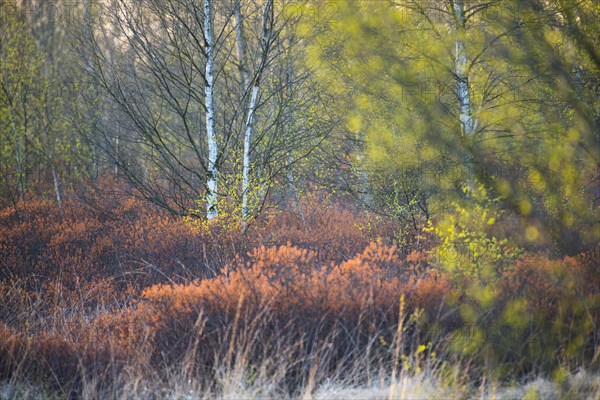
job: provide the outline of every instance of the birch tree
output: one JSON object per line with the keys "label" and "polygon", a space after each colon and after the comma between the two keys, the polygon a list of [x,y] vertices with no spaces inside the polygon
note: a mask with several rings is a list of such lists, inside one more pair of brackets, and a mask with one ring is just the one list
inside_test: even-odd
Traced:
{"label": "birch tree", "polygon": [[[321,118],[318,93],[310,87],[310,70],[301,68],[297,56],[298,72],[290,82],[291,90],[286,89],[286,54],[294,54],[286,46],[285,36],[293,31],[289,26],[296,21],[285,17],[282,7],[271,0],[262,3],[218,0],[188,1],[145,0],[133,3],[123,0],[115,0],[112,9],[95,9],[74,39],[82,61],[82,70],[90,79],[90,85],[100,91],[98,102],[106,112],[98,120],[93,141],[118,170],[127,190],[178,214],[196,213],[194,203],[201,198],[204,217],[212,220],[219,215],[219,206],[243,208],[245,218],[249,213],[251,200],[248,196],[254,177],[261,182],[260,204],[265,204],[271,187],[300,159],[306,159],[327,131],[321,128],[331,123],[329,117]],[[293,117],[285,111],[292,103],[299,128],[288,135],[285,131],[286,120]],[[290,147],[298,152],[290,164],[287,157]]]}
{"label": "birch tree", "polygon": [[249,219],[257,215],[268,200],[268,196],[275,191],[278,199],[287,199],[287,187],[293,186],[296,201],[298,185],[292,184],[294,171],[299,172],[301,164],[308,163],[307,159],[328,133],[332,123],[312,78],[309,69],[304,65],[299,55],[303,50],[301,42],[297,37],[294,25],[299,21],[286,17],[285,4],[279,6],[271,0],[261,3],[251,2],[234,2],[234,13],[236,17],[236,58],[241,89],[240,103],[244,104],[244,120],[242,124],[241,137],[243,145],[241,156],[241,220],[244,227]]}
{"label": "birch tree", "polygon": [[[584,227],[591,238],[593,208],[589,180],[596,176],[597,160],[589,151],[597,141],[591,133],[595,125],[593,107],[581,105],[597,103],[590,98],[583,102],[574,99],[585,94],[593,74],[582,72],[594,66],[593,39],[575,21],[593,21],[594,8],[589,2],[541,1],[407,1],[391,3],[355,2],[341,4],[332,20],[313,43],[311,53],[322,63],[323,71],[354,89],[353,104],[345,113],[346,129],[356,135],[365,132],[366,158],[371,186],[376,189],[375,202],[381,213],[396,208],[405,213],[418,198],[428,199],[423,212],[440,213],[449,198],[461,198],[460,186],[477,179],[503,198],[502,204],[520,217],[525,244],[560,243],[566,231],[573,233],[573,226]],[[360,115],[360,123],[354,123],[352,115]],[[571,75],[575,64],[580,75]],[[573,252],[574,244],[563,247]]]}
{"label": "birch tree", "polygon": [[267,0],[264,5],[262,21],[262,34],[260,46],[260,59],[258,68],[253,79],[251,95],[248,109],[244,140],[243,163],[242,194],[242,219],[245,221],[248,217],[248,204],[249,178],[251,166],[250,155],[252,134],[256,108],[261,82],[261,78],[265,68],[272,40],[273,28],[273,0]]}
{"label": "birch tree", "polygon": [[46,64],[42,52],[36,48],[36,42],[30,25],[16,13],[8,13],[3,20],[3,25],[0,29],[0,111],[3,121],[0,127],[0,172],[3,176],[2,189],[8,191],[15,189],[21,201],[29,190],[44,191],[50,186],[59,205],[62,201],[60,175],[58,164],[70,155],[61,148],[61,143],[69,143],[66,125],[59,120],[63,100],[57,94],[59,86],[51,66]]}
{"label": "birch tree", "polygon": [[100,90],[100,100],[105,112],[113,113],[111,119],[100,119],[94,132],[101,140],[95,140],[106,155],[118,168],[119,172],[139,195],[175,213],[181,213],[188,208],[191,199],[204,198],[206,218],[217,216],[219,155],[224,151],[218,147],[215,95],[215,82],[216,46],[222,43],[222,30],[215,36],[213,0],[206,0],[201,3],[146,1],[135,3],[115,0],[113,8],[102,11],[98,9],[88,15],[75,42],[80,54],[83,70],[90,78],[92,84]]}
{"label": "birch tree", "polygon": [[208,147],[208,158],[207,181],[206,185],[207,189],[206,201],[207,213],[207,219],[214,219],[218,214],[217,206],[218,198],[218,177],[217,160],[218,150],[215,129],[214,103],[213,99],[214,91],[214,45],[213,41],[212,0],[204,0],[204,34],[206,58],[205,80],[206,78],[205,95],[206,123],[206,132]]}
{"label": "birch tree", "polygon": [[[452,9],[455,22],[455,72],[457,84],[457,96],[459,104],[460,114],[459,118],[462,126],[462,135],[465,147],[471,147],[477,127],[477,123],[474,119],[471,104],[471,98],[468,75],[468,63],[467,50],[464,42],[466,18],[465,13],[464,0],[453,0]],[[467,177],[468,185],[472,185],[474,177],[473,164],[474,161],[470,155],[466,161],[467,167]]]}

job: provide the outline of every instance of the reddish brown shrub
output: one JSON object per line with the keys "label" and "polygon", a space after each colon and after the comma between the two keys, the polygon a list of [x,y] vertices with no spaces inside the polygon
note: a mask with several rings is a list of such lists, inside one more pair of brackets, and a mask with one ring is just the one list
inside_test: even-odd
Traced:
{"label": "reddish brown shrub", "polygon": [[[155,354],[181,358],[190,347],[189,338],[196,337],[200,324],[208,334],[202,337],[204,349],[214,349],[223,344],[221,338],[228,335],[234,321],[239,321],[242,326],[250,326],[258,318],[266,318],[269,322],[260,328],[260,338],[284,338],[288,340],[326,337],[343,331],[343,337],[335,342],[341,357],[348,356],[343,349],[353,348],[350,343],[366,343],[377,331],[392,337],[398,320],[398,313],[401,295],[406,295],[406,314],[420,307],[437,313],[450,286],[441,275],[433,273],[416,277],[413,270],[397,256],[395,248],[372,242],[362,253],[347,261],[338,264],[318,265],[314,252],[288,246],[273,248],[262,247],[250,253],[246,262],[239,260],[219,276],[191,284],[154,286],[144,291],[143,300],[133,311],[121,314],[120,335],[132,343],[143,338],[132,326],[148,326]],[[204,364],[211,364],[210,355],[204,354]]]}
{"label": "reddish brown shrub", "polygon": [[117,375],[126,358],[124,352],[110,342],[98,340],[98,337],[89,332],[78,340],[66,339],[61,334],[45,334],[30,336],[15,332],[8,328],[0,322],[0,380],[10,379],[21,380],[42,384],[53,390],[67,396],[74,396],[80,393],[84,379],[91,379],[108,382],[107,378]]}
{"label": "reddish brown shrub", "polygon": [[297,207],[280,212],[275,217],[268,220],[265,225],[259,232],[262,236],[258,245],[273,246],[283,246],[289,243],[300,248],[313,251],[317,262],[323,264],[348,260],[360,253],[373,241],[380,239],[390,246],[395,238],[401,227],[388,220],[378,218],[375,214],[363,211],[351,211],[337,203],[328,204],[313,198],[304,198]]}
{"label": "reddish brown shrub", "polygon": [[204,276],[207,272],[203,265],[207,241],[197,235],[185,224],[134,200],[127,200],[107,215],[75,202],[64,202],[62,209],[47,201],[33,201],[0,212],[0,263],[2,279],[27,279],[30,289],[39,289],[49,281],[60,281],[60,286],[72,290],[85,290],[88,283],[111,277],[118,289],[130,284],[145,286],[159,282],[174,281]]}
{"label": "reddish brown shrub", "polygon": [[[425,248],[430,239],[422,239],[419,247],[397,249],[393,244],[400,227],[365,212],[348,211],[341,206],[304,199],[298,208],[267,215],[251,222],[245,232],[216,222],[207,231],[194,230],[186,223],[134,199],[110,199],[90,206],[74,200],[64,201],[61,209],[49,201],[31,201],[0,211],[0,379],[19,373],[77,388],[85,370],[100,374],[114,362],[132,357],[153,357],[155,361],[176,361],[193,354],[199,368],[208,373],[236,341],[249,340],[248,358],[273,353],[284,346],[296,345],[297,359],[305,359],[318,342],[331,341],[332,361],[350,361],[371,343],[373,353],[386,357],[397,326],[401,295],[405,297],[405,316],[421,308],[434,319],[439,315],[447,316],[440,324],[442,333],[461,327],[461,316],[444,305],[447,297],[459,299],[462,293],[454,290],[442,272],[432,267]],[[509,333],[514,327],[501,318],[513,300],[526,299],[526,312],[536,316],[537,330],[550,332],[547,348],[560,348],[567,356],[578,343],[598,343],[599,337],[589,339],[600,322],[599,314],[600,258],[597,250],[556,261],[538,254],[521,258],[513,267],[497,270],[502,279],[484,322],[498,322],[498,329]],[[519,351],[521,340],[502,342],[499,359]],[[414,343],[420,343],[416,326],[411,326]]]}
{"label": "reddish brown shrub", "polygon": [[212,225],[210,231],[194,230],[188,224],[138,200],[131,198],[108,197],[101,200],[93,198],[84,203],[75,199],[63,201],[62,208],[50,200],[27,201],[0,211],[0,281],[20,281],[19,285],[38,302],[36,311],[53,315],[53,309],[64,307],[74,310],[83,306],[91,309],[129,299],[136,288],[140,289],[159,283],[182,283],[213,276],[224,266],[252,259],[253,249],[263,245],[278,246],[288,243],[310,250],[311,265],[322,265],[349,260],[364,249],[373,237],[382,236],[390,244],[396,228],[366,213],[351,212],[336,204],[322,204],[313,199],[303,201],[299,208],[264,216],[250,223],[247,231],[221,227],[218,222]]}
{"label": "reddish brown shrub", "polygon": [[505,299],[511,299],[524,298],[537,311],[549,316],[554,315],[562,301],[568,298],[578,298],[583,299],[598,292],[598,286],[594,286],[598,279],[582,261],[587,256],[575,257],[566,257],[561,260],[552,260],[541,254],[526,254],[518,260],[514,266],[505,270],[502,279],[502,294]]}
{"label": "reddish brown shrub", "polygon": [[17,278],[26,279],[31,289],[37,289],[50,280],[58,280],[63,287],[74,289],[83,282],[112,277],[118,288],[131,284],[142,287],[162,282],[181,282],[213,275],[236,258],[262,245],[279,246],[288,243],[314,252],[317,263],[327,263],[348,260],[360,252],[377,236],[386,238],[389,243],[394,234],[394,228],[365,213],[350,212],[337,205],[327,205],[305,200],[298,212],[285,211],[254,221],[245,233],[240,229],[222,229],[217,223],[207,232],[193,230],[184,222],[140,201],[133,199],[110,198],[90,205],[74,200],[64,201],[61,209],[52,201],[43,200],[29,201],[0,211],[0,279]]}

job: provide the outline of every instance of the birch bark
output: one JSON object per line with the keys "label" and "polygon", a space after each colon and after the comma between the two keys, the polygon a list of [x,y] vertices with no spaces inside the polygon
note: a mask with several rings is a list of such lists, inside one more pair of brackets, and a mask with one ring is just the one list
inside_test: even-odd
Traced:
{"label": "birch bark", "polygon": [[[472,143],[477,126],[477,122],[472,115],[471,97],[468,80],[468,61],[466,47],[464,41],[466,19],[464,7],[464,0],[454,0],[453,5],[453,12],[456,25],[455,40],[455,74],[457,82],[457,92],[459,104],[459,118],[461,123],[463,140],[469,147]],[[473,158],[469,155],[467,161],[467,174],[468,184],[471,185],[474,178]]]}
{"label": "birch bark", "polygon": [[234,6],[234,16],[236,21],[236,25],[235,29],[236,33],[236,45],[238,66],[242,88],[242,95],[248,86],[248,72],[246,66],[246,58],[245,51],[246,47],[245,42],[243,24],[243,20],[241,10],[241,0],[236,0]]}
{"label": "birch bark", "polygon": [[23,202],[24,198],[24,181],[23,177],[24,175],[22,166],[22,162],[20,144],[20,137],[16,125],[16,120],[14,110],[11,109],[11,113],[12,119],[11,123],[15,142],[15,154],[17,166],[18,180],[20,198]]}
{"label": "birch bark", "polygon": [[244,221],[249,217],[248,200],[249,181],[250,171],[250,153],[251,139],[253,132],[253,123],[258,97],[262,73],[265,68],[270,45],[273,20],[273,0],[267,0],[264,7],[262,28],[261,51],[261,57],[259,66],[254,79],[251,97],[249,105],[244,138],[243,172],[242,183],[242,220]]}
{"label": "birch bark", "polygon": [[218,151],[215,132],[214,111],[214,53],[213,34],[212,11],[212,0],[204,0],[204,37],[206,48],[206,62],[205,75],[206,79],[205,94],[206,120],[206,130],[208,150],[207,187],[206,199],[207,217],[209,220],[218,216],[217,204],[218,198],[218,173],[216,164]]}

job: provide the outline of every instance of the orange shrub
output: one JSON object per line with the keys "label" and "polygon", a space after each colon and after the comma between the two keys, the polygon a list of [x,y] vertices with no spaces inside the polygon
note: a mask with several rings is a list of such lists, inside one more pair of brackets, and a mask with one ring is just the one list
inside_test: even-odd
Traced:
{"label": "orange shrub", "polygon": [[63,202],[62,210],[50,201],[33,201],[0,211],[0,260],[2,279],[27,279],[30,289],[39,289],[50,280],[55,280],[68,289],[77,289],[84,283],[110,277],[119,288],[131,284],[144,286],[160,282],[183,280],[207,275],[207,270],[203,265],[206,257],[207,241],[192,232],[186,224],[140,202],[131,199],[121,203],[109,213],[99,211],[76,202]]}
{"label": "orange shrub", "polygon": [[255,245],[276,246],[283,246],[290,243],[301,248],[313,251],[318,263],[341,262],[352,258],[361,252],[373,241],[380,239],[390,246],[401,227],[391,221],[379,218],[373,213],[362,211],[350,210],[337,203],[329,203],[310,198],[304,198],[296,207],[281,211],[267,221],[264,227],[259,231],[260,239]]}
{"label": "orange shrub", "polygon": [[125,353],[109,342],[99,340],[93,333],[89,332],[77,340],[66,338],[59,334],[45,334],[30,336],[15,332],[0,322],[0,380],[6,380],[13,379],[42,384],[52,390],[61,393],[66,397],[74,397],[81,392],[81,386],[85,378],[107,383],[110,378],[118,374],[120,369],[124,365]]}
{"label": "orange shrub", "polygon": [[91,199],[86,203],[73,199],[64,201],[60,209],[55,202],[47,200],[27,201],[0,211],[0,279],[27,279],[30,288],[36,289],[49,280],[59,280],[64,287],[75,288],[82,281],[92,281],[109,277],[120,287],[132,284],[142,287],[162,282],[179,282],[212,276],[239,256],[244,256],[254,248],[262,246],[280,246],[289,243],[314,252],[318,263],[338,262],[350,259],[360,252],[377,236],[391,243],[396,228],[365,213],[350,212],[339,205],[327,205],[312,201],[303,201],[301,211],[282,211],[274,215],[262,217],[249,225],[248,231],[223,229],[216,223],[209,232],[197,232],[184,222],[148,204],[133,198],[108,198],[103,200]]}
{"label": "orange shrub", "polygon": [[569,298],[578,298],[582,300],[591,295],[599,293],[598,278],[590,269],[590,265],[585,263],[594,253],[589,253],[574,257],[566,257],[561,260],[552,260],[541,254],[526,254],[518,260],[514,266],[505,270],[502,279],[502,294],[505,299],[511,299],[524,298],[533,309],[549,317],[556,313],[561,303]]}
{"label": "orange shrub", "polygon": [[[347,261],[336,264],[318,265],[314,252],[288,245],[275,248],[259,248],[250,253],[247,261],[239,260],[216,277],[188,284],[154,286],[145,290],[142,301],[133,311],[121,314],[120,333],[126,343],[143,339],[131,326],[149,326],[150,339],[156,356],[180,359],[191,346],[185,339],[195,337],[200,324],[207,333],[202,337],[202,349],[214,349],[228,342],[221,339],[230,334],[234,321],[239,321],[240,326],[251,326],[258,317],[269,321],[261,328],[260,337],[268,342],[269,338],[285,338],[290,341],[323,338],[340,333],[336,345],[341,357],[348,356],[345,349],[352,349],[351,343],[365,343],[376,333],[390,337],[394,335],[401,295],[406,295],[406,314],[422,307],[437,313],[450,286],[443,276],[433,273],[416,276],[413,270],[397,256],[395,248],[372,242],[362,253]],[[203,353],[203,364],[211,365],[210,354]]]}

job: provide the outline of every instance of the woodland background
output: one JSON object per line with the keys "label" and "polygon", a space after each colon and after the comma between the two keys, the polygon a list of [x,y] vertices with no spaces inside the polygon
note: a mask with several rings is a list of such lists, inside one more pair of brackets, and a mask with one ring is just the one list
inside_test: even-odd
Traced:
{"label": "woodland background", "polygon": [[599,397],[600,328],[600,7],[593,0],[373,0],[369,1],[203,0],[56,0],[0,2],[0,398],[117,398],[446,398]]}

